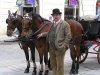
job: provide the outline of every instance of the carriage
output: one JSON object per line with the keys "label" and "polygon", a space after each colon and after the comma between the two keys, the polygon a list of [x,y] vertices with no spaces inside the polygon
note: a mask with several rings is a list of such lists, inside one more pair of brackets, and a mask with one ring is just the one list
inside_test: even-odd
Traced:
{"label": "carriage", "polygon": [[[97,54],[97,58],[99,65],[100,63],[100,46],[99,48],[100,44],[100,25],[99,16],[98,16],[94,18],[90,18],[90,16],[86,17],[88,18],[84,18],[79,21],[82,25],[83,26],[83,30],[82,39],[84,42],[85,43],[81,45],[81,49],[84,49],[80,51],[82,52],[81,53],[79,62],[81,63],[85,61],[89,53],[92,54]],[[94,44],[95,46],[93,47],[93,51],[89,50]]]}
{"label": "carriage", "polygon": [[[71,28],[72,41],[71,39],[70,43],[70,47],[72,62],[72,67],[70,71],[71,74],[77,74],[78,72],[79,67],[79,63],[80,63],[84,62],[88,55],[88,53],[90,53],[97,54],[97,58],[99,63],[100,63],[100,47],[96,52],[96,47],[99,47],[100,44],[99,38],[100,36],[100,24],[99,26],[100,22],[97,20],[88,21],[81,19],[83,20],[78,21],[72,20],[66,20],[66,22],[68,22]],[[44,19],[39,15],[34,14],[30,13],[28,14],[33,17],[31,18],[28,16],[20,17],[22,16],[13,17],[10,12],[6,21],[8,24],[7,31],[7,35],[11,35],[12,33],[15,28],[19,29],[20,33],[19,37],[20,37],[21,35],[21,39],[19,38],[22,42],[23,42],[22,36],[23,37],[25,41],[24,42],[26,42],[34,40],[34,38],[36,39],[36,35],[39,33],[44,32],[49,30],[50,26],[51,23]],[[38,40],[37,39],[38,43],[34,43],[38,45],[35,46],[39,46],[44,48],[43,49],[45,49],[46,56],[45,59],[47,65],[47,58],[46,43],[44,44],[45,41],[46,40],[42,38]],[[93,52],[89,52],[89,49],[95,42],[96,46],[94,47],[95,53]],[[27,34],[28,33],[24,31],[26,31],[30,30],[30,27],[34,33],[32,34],[30,38],[29,37]],[[25,71],[25,72],[29,72],[29,67],[27,67]],[[46,70],[45,73],[45,75],[48,75],[48,70]],[[43,48],[38,48],[41,53],[42,51],[42,49]],[[33,70],[33,74],[35,73],[36,75],[36,70]],[[43,71],[39,71],[40,75],[41,75]],[[41,61],[44,59],[41,57],[39,58],[42,58]],[[41,46],[42,44],[44,46]],[[29,64],[30,63],[26,64],[29,65]],[[21,27],[18,26],[20,25]],[[42,55],[43,57],[43,52]],[[39,42],[40,40],[41,42]],[[43,40],[44,42],[42,42]],[[40,43],[41,45],[39,45]],[[11,22],[8,22],[9,21]],[[20,23],[21,22],[23,23]],[[10,23],[12,24],[9,24]],[[21,24],[18,24],[19,23]],[[23,33],[24,32],[24,35]]]}

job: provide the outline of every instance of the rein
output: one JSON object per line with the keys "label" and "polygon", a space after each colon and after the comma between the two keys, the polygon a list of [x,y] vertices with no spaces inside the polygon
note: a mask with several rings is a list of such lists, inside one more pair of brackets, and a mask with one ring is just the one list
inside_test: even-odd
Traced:
{"label": "rein", "polygon": [[77,43],[79,44],[75,43],[75,42],[78,38],[84,36],[82,35],[78,36],[76,36],[70,40],[69,44],[74,45],[81,45],[81,43]]}
{"label": "rein", "polygon": [[[41,28],[40,28],[35,32],[34,33],[32,36],[33,36],[40,32],[49,22],[49,20],[46,24],[46,21],[45,21],[42,26]],[[51,23],[51,22],[50,21],[50,23]]]}

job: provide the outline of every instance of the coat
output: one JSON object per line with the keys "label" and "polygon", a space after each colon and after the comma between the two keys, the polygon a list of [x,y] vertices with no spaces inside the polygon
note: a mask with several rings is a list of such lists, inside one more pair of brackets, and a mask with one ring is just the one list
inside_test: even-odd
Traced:
{"label": "coat", "polygon": [[[69,42],[71,38],[71,33],[70,26],[66,21],[60,20],[60,22],[56,25],[58,25],[56,30],[55,37],[55,45],[57,49],[58,50],[67,49],[69,44]],[[45,32],[41,34],[43,34],[43,37],[47,37],[48,39],[48,36],[49,32]],[[51,27],[54,25],[52,23],[52,26]],[[52,28],[50,28],[50,29],[51,29]]]}

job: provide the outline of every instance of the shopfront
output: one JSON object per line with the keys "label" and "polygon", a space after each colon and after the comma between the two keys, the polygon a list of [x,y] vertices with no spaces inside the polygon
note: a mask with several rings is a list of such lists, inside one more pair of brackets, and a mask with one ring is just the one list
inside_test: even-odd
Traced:
{"label": "shopfront", "polygon": [[[19,7],[18,5],[19,10],[18,11],[19,13],[17,14],[24,15],[25,12],[28,13],[32,11],[35,13],[39,14],[39,0],[22,0],[22,3]],[[21,0],[17,0],[16,2],[20,1]]]}

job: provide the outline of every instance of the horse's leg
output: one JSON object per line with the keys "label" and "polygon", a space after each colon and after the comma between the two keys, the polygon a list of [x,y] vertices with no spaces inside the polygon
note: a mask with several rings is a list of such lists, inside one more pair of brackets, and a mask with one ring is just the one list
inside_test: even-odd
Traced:
{"label": "horse's leg", "polygon": [[28,73],[29,71],[30,65],[29,56],[28,47],[26,47],[22,46],[23,49],[26,57],[27,63],[27,67],[24,72],[24,73]]}
{"label": "horse's leg", "polygon": [[79,60],[80,50],[80,46],[78,46],[80,45],[76,46],[76,59],[77,57],[75,65],[75,70],[74,74],[78,74],[79,64]]}
{"label": "horse's leg", "polygon": [[33,63],[33,71],[32,75],[36,75],[37,71],[36,72],[37,67],[35,61],[35,48],[34,43],[30,48],[31,52],[31,56]]}
{"label": "horse's leg", "polygon": [[42,74],[43,72],[43,54],[44,50],[43,52],[44,48],[43,50],[44,45],[43,47],[44,42],[41,42],[41,40],[37,40],[39,41],[35,41],[35,45],[39,54],[39,56],[40,66],[38,75],[44,75]]}
{"label": "horse's leg", "polygon": [[70,52],[72,60],[72,68],[71,66],[70,74],[74,74],[75,67],[76,57],[76,53],[74,45],[70,45]]}
{"label": "horse's leg", "polygon": [[42,74],[43,72],[43,54],[41,53],[39,53],[40,63],[40,67],[39,74],[37,75],[44,75]]}
{"label": "horse's leg", "polygon": [[49,70],[48,65],[48,52],[46,50],[44,53],[44,59],[45,67],[45,71],[44,75],[48,75]]}

